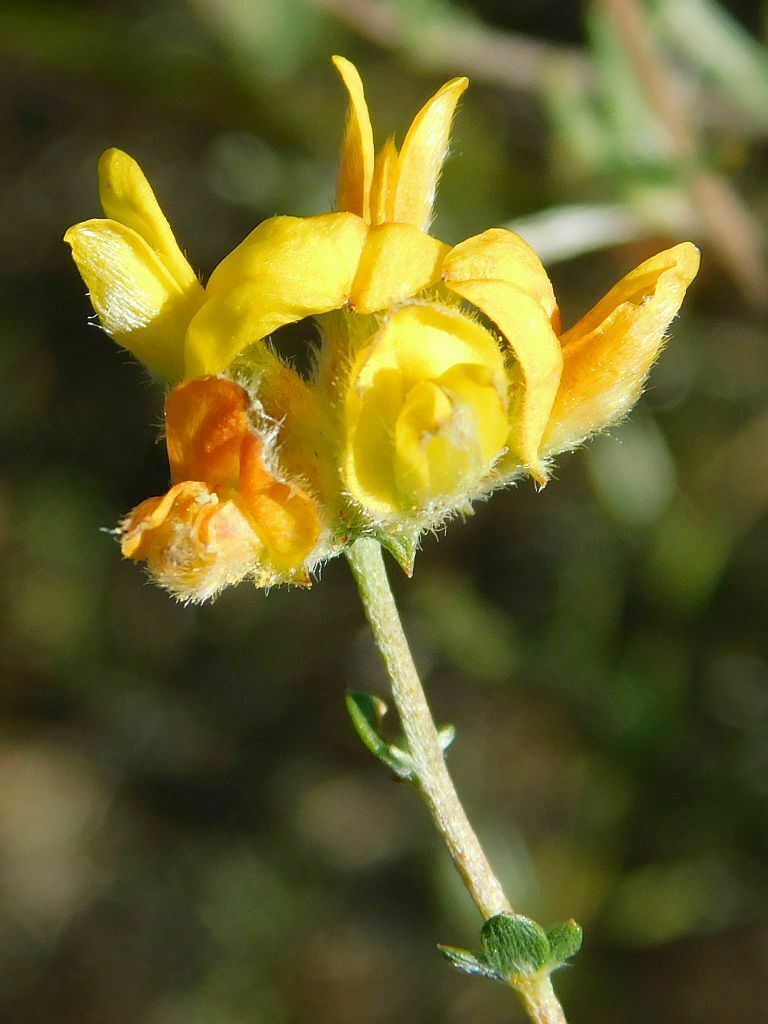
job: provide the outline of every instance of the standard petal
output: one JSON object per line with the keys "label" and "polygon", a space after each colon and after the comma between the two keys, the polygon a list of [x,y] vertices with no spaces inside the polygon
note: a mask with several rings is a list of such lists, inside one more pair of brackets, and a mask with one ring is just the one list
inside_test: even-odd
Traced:
{"label": "standard petal", "polygon": [[551,283],[541,262],[534,251],[522,237],[506,229],[492,228],[455,246],[445,260],[443,266],[443,276],[447,283],[475,280],[499,280],[513,285],[533,298],[543,307],[557,334],[560,328],[559,312]]}
{"label": "standard petal", "polygon": [[186,345],[186,376],[191,377],[219,373],[250,343],[260,340],[281,326],[340,307],[347,302],[356,275],[368,230],[364,220],[351,213],[340,212],[307,218],[275,217],[260,224],[215,270],[206,289],[207,301],[190,325]]}
{"label": "standard petal", "polygon": [[138,233],[159,256],[169,271],[183,290],[198,284],[195,274],[178,245],[171,229],[144,174],[136,161],[121,150],[113,148],[106,151],[100,159],[98,168],[100,197],[105,216],[122,224]]}
{"label": "standard petal", "polygon": [[374,163],[374,145],[372,128],[362,82],[355,66],[343,56],[333,56],[332,60],[348,92],[350,100],[337,189],[336,208],[340,211],[347,211],[358,215],[366,221],[370,222],[370,197]]}
{"label": "standard petal", "polygon": [[397,180],[391,220],[412,224],[426,232],[431,222],[435,195],[442,166],[447,154],[451,124],[459,98],[468,86],[468,78],[460,77],[447,82],[425,105],[414,119],[403,142],[397,165]]}
{"label": "standard petal", "polygon": [[439,282],[443,258],[450,249],[447,245],[409,224],[397,223],[385,223],[370,229],[349,298],[350,305],[357,313],[366,314],[390,307]]}
{"label": "standard petal", "polygon": [[506,340],[515,359],[512,375],[515,384],[510,413],[510,447],[540,483],[545,483],[546,475],[539,453],[540,443],[551,412],[557,391],[562,367],[562,355],[559,342],[548,317],[541,305],[528,294],[508,283],[500,281],[476,280],[449,283],[450,288],[476,307],[496,325]]}
{"label": "standard petal", "polygon": [[686,290],[698,271],[700,254],[694,244],[686,242],[660,253],[642,264],[625,277],[581,320],[562,337],[564,363],[561,383],[543,441],[543,452],[548,454],[572,448],[588,436],[620,419],[638,399],[647,376],[663,345],[665,332],[680,307]]}
{"label": "standard petal", "polygon": [[190,321],[204,298],[202,287],[184,292],[157,255],[135,231],[115,221],[97,219],[76,224],[66,232],[65,240],[71,247],[74,260],[89,291],[92,304],[103,326],[116,342],[130,351],[154,373],[168,380],[178,379],[183,374],[185,334]]}

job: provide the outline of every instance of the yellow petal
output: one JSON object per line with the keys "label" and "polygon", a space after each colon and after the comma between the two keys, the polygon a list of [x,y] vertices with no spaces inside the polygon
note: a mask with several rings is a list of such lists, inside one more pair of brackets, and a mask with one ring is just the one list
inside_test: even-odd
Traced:
{"label": "yellow petal", "polygon": [[206,289],[207,301],[189,326],[186,350],[186,373],[188,377],[219,373],[249,344],[263,338],[280,326],[340,307],[347,301],[352,288],[368,230],[363,220],[352,213],[340,212],[307,218],[275,217],[260,224],[215,270]]}
{"label": "yellow petal", "polygon": [[523,238],[511,231],[499,228],[493,228],[462,242],[453,248],[443,263],[443,276],[447,283],[474,280],[495,280],[504,281],[515,286],[535,299],[542,307],[551,321],[555,332],[559,334],[560,326],[559,313],[551,283],[538,256]]}
{"label": "yellow petal", "polygon": [[391,220],[412,224],[425,231],[429,228],[439,176],[447,153],[451,124],[459,98],[468,86],[468,78],[460,77],[447,82],[424,106],[411,124],[402,146],[398,160],[396,188]]}
{"label": "yellow petal", "polygon": [[106,217],[122,224],[138,233],[157,254],[182,289],[190,288],[198,284],[196,276],[180,249],[150,185],[136,161],[119,149],[111,148],[103,154],[99,162],[99,187],[101,203]]}
{"label": "yellow petal", "polygon": [[[427,500],[448,498],[445,488],[449,476],[451,494],[472,477],[472,487],[490,468],[491,462],[507,439],[506,382],[503,356],[492,335],[456,310],[430,305],[402,306],[386,320],[379,332],[360,353],[351,374],[344,410],[347,436],[345,463],[346,485],[351,494],[374,515],[386,519]],[[482,410],[461,408],[477,397],[474,386],[482,385]],[[450,422],[433,449],[431,433],[438,433],[448,408]],[[501,435],[489,424],[495,407],[500,409]],[[486,450],[494,434],[496,446],[491,454]],[[434,489],[430,483],[432,468],[435,472]]]}
{"label": "yellow petal", "polygon": [[461,403],[473,411],[472,432],[477,442],[480,456],[486,464],[492,461],[508,441],[508,412],[505,392],[499,392],[498,384],[490,367],[479,364],[466,364],[453,367],[439,378],[439,384],[452,398],[455,404]]}
{"label": "yellow petal", "polygon": [[383,517],[399,509],[398,496],[394,473],[393,431],[406,394],[402,375],[396,367],[381,367],[369,381],[355,381],[347,396],[345,415],[347,435],[347,449],[345,463],[345,484],[352,496],[366,508]]}
{"label": "yellow petal", "polygon": [[506,403],[495,389],[491,371],[485,366],[474,364],[455,365],[435,381],[421,382],[412,388],[405,399],[394,429],[396,486],[402,498],[420,507],[426,507],[437,498],[465,498],[474,494],[487,476],[492,463],[504,447],[508,432]]}
{"label": "yellow petal", "polygon": [[185,335],[189,322],[204,298],[202,287],[184,292],[157,255],[134,230],[114,221],[98,219],[76,224],[66,232],[65,240],[72,248],[73,258],[88,289],[93,307],[106,331],[121,345],[130,351],[154,373],[169,380],[179,379],[183,371]]}
{"label": "yellow petal", "polygon": [[349,298],[350,305],[357,313],[366,314],[390,307],[439,282],[443,257],[450,250],[447,245],[409,224],[385,223],[370,229]]}
{"label": "yellow petal", "polygon": [[398,151],[395,142],[394,137],[390,136],[376,157],[371,188],[370,211],[371,224],[377,225],[393,220],[393,211],[397,180]]}
{"label": "yellow petal", "polygon": [[457,451],[449,435],[454,405],[440,386],[432,381],[422,381],[414,386],[405,397],[394,427],[394,477],[397,490],[405,502],[424,507],[437,495],[451,493],[456,490],[455,479],[462,474],[456,462],[471,460],[477,444],[465,445]]}
{"label": "yellow petal", "polygon": [[541,439],[549,418],[559,383],[562,366],[561,347],[543,307],[528,294],[505,282],[480,280],[449,283],[452,289],[483,312],[498,328],[506,340],[515,358],[512,374],[517,386],[513,394],[511,416],[510,446],[540,483],[547,479],[539,454]]}
{"label": "yellow petal", "polygon": [[621,280],[591,311],[562,337],[564,362],[561,385],[544,438],[543,449],[548,454],[574,447],[586,437],[620,419],[638,399],[647,376],[663,345],[665,332],[680,307],[686,290],[698,271],[700,254],[694,245],[686,241],[646,261]]}
{"label": "yellow petal", "polygon": [[495,386],[504,387],[504,366],[503,355],[491,334],[474,321],[455,309],[434,304],[415,304],[401,307],[388,317],[368,348],[365,355],[360,357],[360,384],[367,387],[380,370],[394,367],[403,373],[410,386],[423,379],[437,379],[457,365],[483,365],[493,372]]}
{"label": "yellow petal", "polygon": [[374,145],[372,128],[362,82],[355,66],[343,56],[333,56],[332,60],[348,92],[350,100],[337,189],[336,210],[352,212],[370,223],[370,196],[374,162]]}

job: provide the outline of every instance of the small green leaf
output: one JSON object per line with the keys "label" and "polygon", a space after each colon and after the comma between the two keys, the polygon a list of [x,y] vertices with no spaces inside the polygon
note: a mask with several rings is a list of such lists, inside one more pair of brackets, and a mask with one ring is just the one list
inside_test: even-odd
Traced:
{"label": "small green leaf", "polygon": [[480,975],[495,980],[503,980],[498,973],[485,959],[482,954],[474,954],[464,949],[438,944],[439,951],[458,969],[470,975]]}
{"label": "small green leaf", "polygon": [[413,773],[411,756],[398,747],[385,741],[380,734],[381,721],[387,710],[387,704],[375,695],[362,692],[348,692],[346,696],[346,705],[354,726],[360,738],[371,753],[386,765],[400,778],[410,779]]}
{"label": "small green leaf", "polygon": [[583,936],[582,929],[573,919],[553,926],[547,933],[547,940],[550,948],[549,963],[559,966],[578,952],[581,946]]}
{"label": "small green leaf", "polygon": [[395,559],[409,578],[413,575],[414,563],[419,544],[419,530],[403,531],[397,534],[382,533],[377,536],[379,542]]}
{"label": "small green leaf", "polygon": [[548,960],[550,955],[550,947],[544,930],[534,921],[522,915],[502,913],[486,921],[481,931],[481,942],[484,958],[504,977],[509,979],[512,975],[536,973]]}
{"label": "small green leaf", "polygon": [[573,919],[556,925],[547,933],[534,921],[522,915],[510,913],[503,913],[486,921],[481,932],[482,952],[474,953],[461,948],[439,945],[438,949],[458,969],[468,974],[479,975],[506,983],[522,992],[529,991],[535,975],[540,979],[559,967],[581,947],[582,929]]}

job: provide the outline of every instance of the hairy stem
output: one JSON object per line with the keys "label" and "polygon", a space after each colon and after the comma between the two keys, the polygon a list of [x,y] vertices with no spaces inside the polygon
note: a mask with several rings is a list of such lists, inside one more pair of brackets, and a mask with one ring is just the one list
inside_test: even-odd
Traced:
{"label": "hairy stem", "polygon": [[528,988],[517,989],[530,1020],[536,1024],[567,1024],[563,1009],[553,989],[550,976],[539,976]]}
{"label": "hairy stem", "polygon": [[[358,585],[364,609],[391,680],[392,692],[413,762],[415,783],[470,895],[484,919],[512,910],[499,881],[493,871],[462,806],[447,768],[435,725],[414,663],[389,584],[379,543],[369,539],[359,539],[348,552],[347,556]],[[547,976],[532,983],[530,990],[518,991],[530,1019],[537,1024],[565,1024],[565,1017]]]}
{"label": "hairy stem", "polygon": [[391,680],[393,695],[414,764],[415,781],[471,897],[484,919],[512,910],[467,818],[447,769],[436,727],[426,700],[390,588],[378,542],[362,538],[354,544],[348,556],[358,584],[365,611]]}

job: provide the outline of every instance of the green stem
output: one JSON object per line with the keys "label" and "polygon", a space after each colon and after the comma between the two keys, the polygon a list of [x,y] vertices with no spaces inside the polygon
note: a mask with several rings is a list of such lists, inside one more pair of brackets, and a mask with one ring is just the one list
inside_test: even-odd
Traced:
{"label": "green stem", "polygon": [[[412,759],[416,785],[467,889],[484,920],[512,910],[499,881],[493,871],[461,804],[447,768],[435,725],[402,626],[390,587],[379,542],[369,539],[359,539],[346,553],[356,580],[366,614],[391,681],[392,691]],[[553,991],[549,977],[531,980],[530,988],[518,992],[533,1024],[566,1024],[562,1009]]]}

